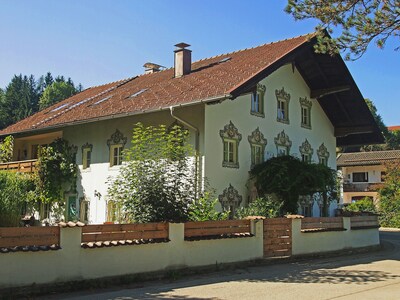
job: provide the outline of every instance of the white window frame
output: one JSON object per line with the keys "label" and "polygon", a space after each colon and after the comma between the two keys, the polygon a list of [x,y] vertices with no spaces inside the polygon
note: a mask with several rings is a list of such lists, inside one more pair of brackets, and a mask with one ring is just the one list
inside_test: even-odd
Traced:
{"label": "white window frame", "polygon": [[[112,144],[114,145],[110,145],[110,156],[109,160],[110,164],[110,167],[122,165],[122,156],[123,148],[124,148],[123,144]],[[114,150],[116,150],[117,148],[117,155],[114,154]],[[116,163],[115,161],[116,158]]]}

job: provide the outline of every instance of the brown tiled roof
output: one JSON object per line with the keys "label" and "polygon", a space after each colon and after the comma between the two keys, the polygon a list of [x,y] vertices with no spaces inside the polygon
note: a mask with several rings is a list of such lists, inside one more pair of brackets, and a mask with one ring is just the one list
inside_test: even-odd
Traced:
{"label": "brown tiled roof", "polygon": [[374,165],[379,165],[387,161],[400,160],[400,150],[390,150],[386,151],[374,151],[366,152],[344,153],[340,154],[337,159],[337,167],[353,166]]}
{"label": "brown tiled roof", "polygon": [[396,125],[398,126],[388,126],[388,130],[391,131],[395,131],[400,130],[400,125]]}
{"label": "brown tiled roof", "polygon": [[199,101],[207,101],[229,95],[264,70],[308,41],[314,36],[310,34],[281,41],[200,60],[193,63],[191,73],[180,78],[174,78],[174,69],[172,68],[151,74],[147,74],[87,89],[77,94],[0,131],[0,135],[41,130],[73,124],[93,121],[104,118],[118,117],[169,108],[170,106],[190,104]]}

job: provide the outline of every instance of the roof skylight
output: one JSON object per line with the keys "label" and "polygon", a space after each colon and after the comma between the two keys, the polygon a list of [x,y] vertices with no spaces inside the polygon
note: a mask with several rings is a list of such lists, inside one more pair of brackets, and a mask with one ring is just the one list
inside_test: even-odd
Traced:
{"label": "roof skylight", "polygon": [[141,89],[141,90],[129,96],[129,98],[133,98],[138,96],[144,92],[147,91],[147,88],[143,89]]}
{"label": "roof skylight", "polygon": [[108,96],[104,98],[103,98],[92,104],[92,106],[97,105],[105,101],[109,100],[112,96]]}
{"label": "roof skylight", "polygon": [[231,57],[226,57],[222,59],[218,62],[221,63],[231,60]]}
{"label": "roof skylight", "polygon": [[52,110],[51,111],[51,112],[55,112],[60,110],[68,106],[69,106],[70,103],[66,103],[64,104],[63,104],[57,107]]}

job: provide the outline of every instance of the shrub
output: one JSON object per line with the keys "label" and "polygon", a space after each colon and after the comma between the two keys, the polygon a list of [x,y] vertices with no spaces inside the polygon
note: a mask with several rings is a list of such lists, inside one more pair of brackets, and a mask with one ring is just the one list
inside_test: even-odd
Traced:
{"label": "shrub", "polygon": [[18,226],[20,222],[21,214],[22,210],[34,188],[34,184],[33,181],[29,175],[17,173],[7,172],[0,172],[0,227],[9,227]]}
{"label": "shrub", "polygon": [[377,211],[372,199],[368,197],[366,197],[364,198],[356,201],[348,205],[344,208],[344,211],[359,212],[369,212],[376,213]]}
{"label": "shrub", "polygon": [[203,197],[201,197],[193,202],[189,209],[189,221],[199,221],[220,220],[224,220],[228,219],[229,215],[229,211],[221,212],[216,211],[217,199],[211,201],[211,194],[208,192],[206,192]]}
{"label": "shrub", "polygon": [[263,198],[257,198],[246,207],[242,207],[237,210],[235,216],[237,218],[242,219],[248,216],[260,216],[270,218],[278,217],[282,205],[283,204],[273,200],[271,197],[267,197]]}

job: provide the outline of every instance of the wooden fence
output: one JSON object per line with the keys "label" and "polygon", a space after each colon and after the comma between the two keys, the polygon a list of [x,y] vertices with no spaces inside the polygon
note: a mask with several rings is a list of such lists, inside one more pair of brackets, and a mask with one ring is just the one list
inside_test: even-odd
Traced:
{"label": "wooden fence", "polygon": [[144,224],[118,224],[96,225],[89,225],[82,227],[82,233],[81,242],[84,243],[109,242],[118,241],[148,240],[153,239],[168,239],[168,223],[148,223]]}
{"label": "wooden fence", "polygon": [[35,169],[37,162],[37,160],[27,160],[23,161],[18,161],[14,162],[2,163],[0,165],[0,171],[22,172],[27,173],[32,173]]}
{"label": "wooden fence", "polygon": [[323,217],[319,218],[307,217],[301,220],[301,228],[302,232],[326,231],[339,231],[344,230],[343,227],[343,218],[341,217]]}
{"label": "wooden fence", "polygon": [[270,218],[264,219],[264,257],[273,257],[290,256],[292,253],[292,220],[285,218]]}
{"label": "wooden fence", "polygon": [[185,239],[189,239],[198,238],[223,236],[229,235],[233,236],[237,235],[238,236],[245,234],[250,235],[251,233],[251,220],[225,220],[223,221],[215,221],[193,222],[189,222],[185,223],[184,230],[184,235]]}
{"label": "wooden fence", "polygon": [[355,216],[350,218],[351,229],[354,230],[360,229],[379,228],[378,216]]}
{"label": "wooden fence", "polygon": [[57,227],[0,227],[0,248],[8,248],[20,246],[44,246],[59,245],[60,241],[60,229],[57,225]]}

